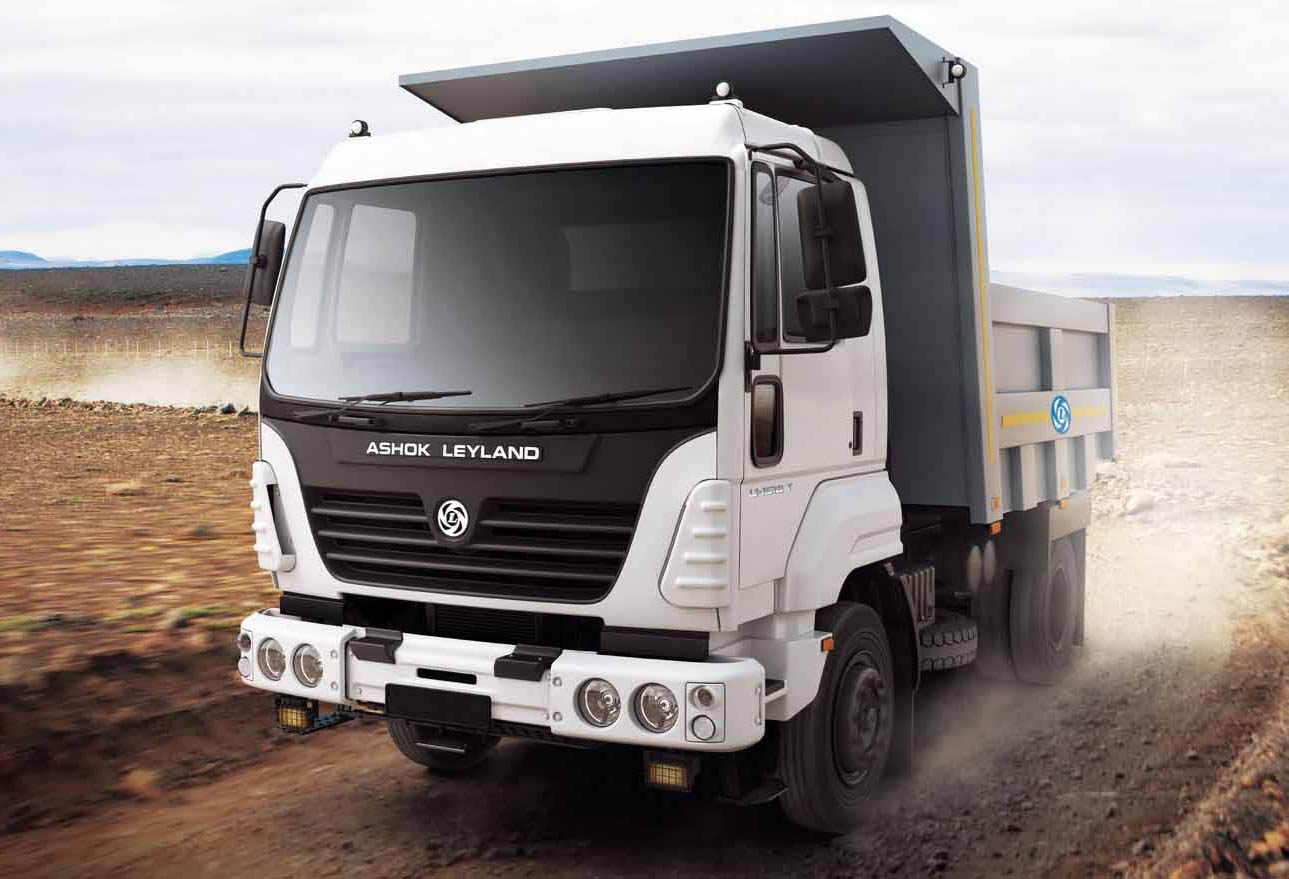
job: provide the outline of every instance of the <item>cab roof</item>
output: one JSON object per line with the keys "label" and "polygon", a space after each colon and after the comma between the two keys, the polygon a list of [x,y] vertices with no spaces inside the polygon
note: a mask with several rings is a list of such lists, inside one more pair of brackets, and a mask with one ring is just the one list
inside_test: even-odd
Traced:
{"label": "cab roof", "polygon": [[[346,139],[333,148],[310,184],[311,188],[427,176],[487,172],[566,165],[704,157],[733,159],[746,154],[747,144],[792,141],[817,156],[820,143],[809,130],[785,124],[725,101],[711,104],[619,110],[595,109],[503,118],[391,134]],[[835,165],[845,160],[833,144],[824,142],[824,160]]]}

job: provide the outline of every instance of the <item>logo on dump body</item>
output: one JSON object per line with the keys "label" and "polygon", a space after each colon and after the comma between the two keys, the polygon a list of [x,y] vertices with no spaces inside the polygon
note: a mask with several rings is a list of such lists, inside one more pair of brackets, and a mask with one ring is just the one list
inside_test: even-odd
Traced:
{"label": "logo on dump body", "polygon": [[1052,401],[1050,413],[1050,417],[1053,428],[1060,434],[1065,434],[1070,428],[1072,420],[1072,411],[1069,403],[1063,395],[1057,395]]}
{"label": "logo on dump body", "polygon": [[446,537],[454,539],[462,536],[467,529],[469,522],[468,512],[464,504],[456,499],[448,499],[439,506],[436,515],[437,524],[441,533]]}

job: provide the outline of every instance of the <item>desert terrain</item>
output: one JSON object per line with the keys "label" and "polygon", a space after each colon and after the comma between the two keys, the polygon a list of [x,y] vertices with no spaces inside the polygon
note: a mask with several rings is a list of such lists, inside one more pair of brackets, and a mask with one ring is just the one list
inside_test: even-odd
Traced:
{"label": "desert terrain", "polygon": [[918,758],[911,774],[891,780],[862,829],[835,839],[786,828],[774,806],[750,809],[646,790],[636,755],[505,742],[479,774],[451,779],[428,775],[396,752],[379,723],[363,722],[302,739],[274,731],[268,698],[235,681],[233,637],[241,615],[276,601],[272,583],[254,566],[246,484],[255,441],[255,362],[234,357],[241,272],[185,268],[0,273],[0,711],[0,865],[27,877],[220,875],[557,876],[1289,876],[1289,705],[1283,656],[1289,648],[1289,480],[1283,461],[1289,424],[1289,298],[1128,300],[1116,305],[1121,455],[1096,484],[1089,548],[1087,644],[1071,679],[1054,689],[990,683],[970,668],[925,677],[919,700]]}

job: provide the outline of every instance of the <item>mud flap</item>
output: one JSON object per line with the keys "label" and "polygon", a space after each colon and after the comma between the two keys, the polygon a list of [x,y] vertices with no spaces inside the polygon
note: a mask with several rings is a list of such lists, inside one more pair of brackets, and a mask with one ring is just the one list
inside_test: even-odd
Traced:
{"label": "mud flap", "polygon": [[888,639],[891,643],[893,657],[901,655],[911,658],[911,662],[895,663],[896,690],[894,725],[892,736],[892,747],[887,770],[888,775],[906,775],[912,771],[915,751],[915,704],[920,676],[920,670],[916,638],[909,629],[904,627],[894,630],[888,629]]}
{"label": "mud flap", "polygon": [[1078,606],[1073,643],[1081,647],[1084,643],[1084,632],[1086,608],[1086,588],[1087,570],[1086,547],[1086,530],[1079,530],[1069,535],[1074,548],[1078,572]]}
{"label": "mud flap", "polygon": [[992,583],[982,584],[973,600],[972,615],[978,628],[978,648],[975,662],[981,673],[990,678],[1000,680],[1012,680],[1016,677],[1011,655],[1010,616],[1012,573],[1008,570],[1000,570]]}

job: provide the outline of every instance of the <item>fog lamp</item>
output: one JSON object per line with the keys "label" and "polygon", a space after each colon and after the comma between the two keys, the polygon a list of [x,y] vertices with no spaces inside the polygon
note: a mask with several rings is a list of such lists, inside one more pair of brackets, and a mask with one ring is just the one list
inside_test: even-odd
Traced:
{"label": "fog lamp", "polygon": [[651,683],[640,688],[635,699],[635,711],[637,718],[646,729],[655,733],[665,733],[674,726],[679,715],[679,705],[673,692],[663,684]]}
{"label": "fog lamp", "polygon": [[257,653],[258,664],[262,672],[272,681],[280,681],[286,669],[286,656],[279,642],[272,638],[265,638],[260,644]]}
{"label": "fog lamp", "polygon": [[652,787],[687,792],[692,791],[698,766],[696,760],[679,755],[653,752],[645,752],[645,782]]}
{"label": "fog lamp", "polygon": [[603,679],[593,678],[583,683],[578,692],[577,705],[579,713],[585,721],[596,727],[608,727],[616,721],[620,713],[620,699],[616,688],[609,682]]}
{"label": "fog lamp", "polygon": [[275,700],[278,727],[287,732],[301,733],[311,730],[317,719],[317,707],[316,703],[306,700],[290,697],[279,696]]}
{"label": "fog lamp", "polygon": [[298,680],[307,687],[316,687],[322,679],[324,672],[321,656],[316,648],[309,644],[302,644],[295,650],[293,658],[293,669]]}

